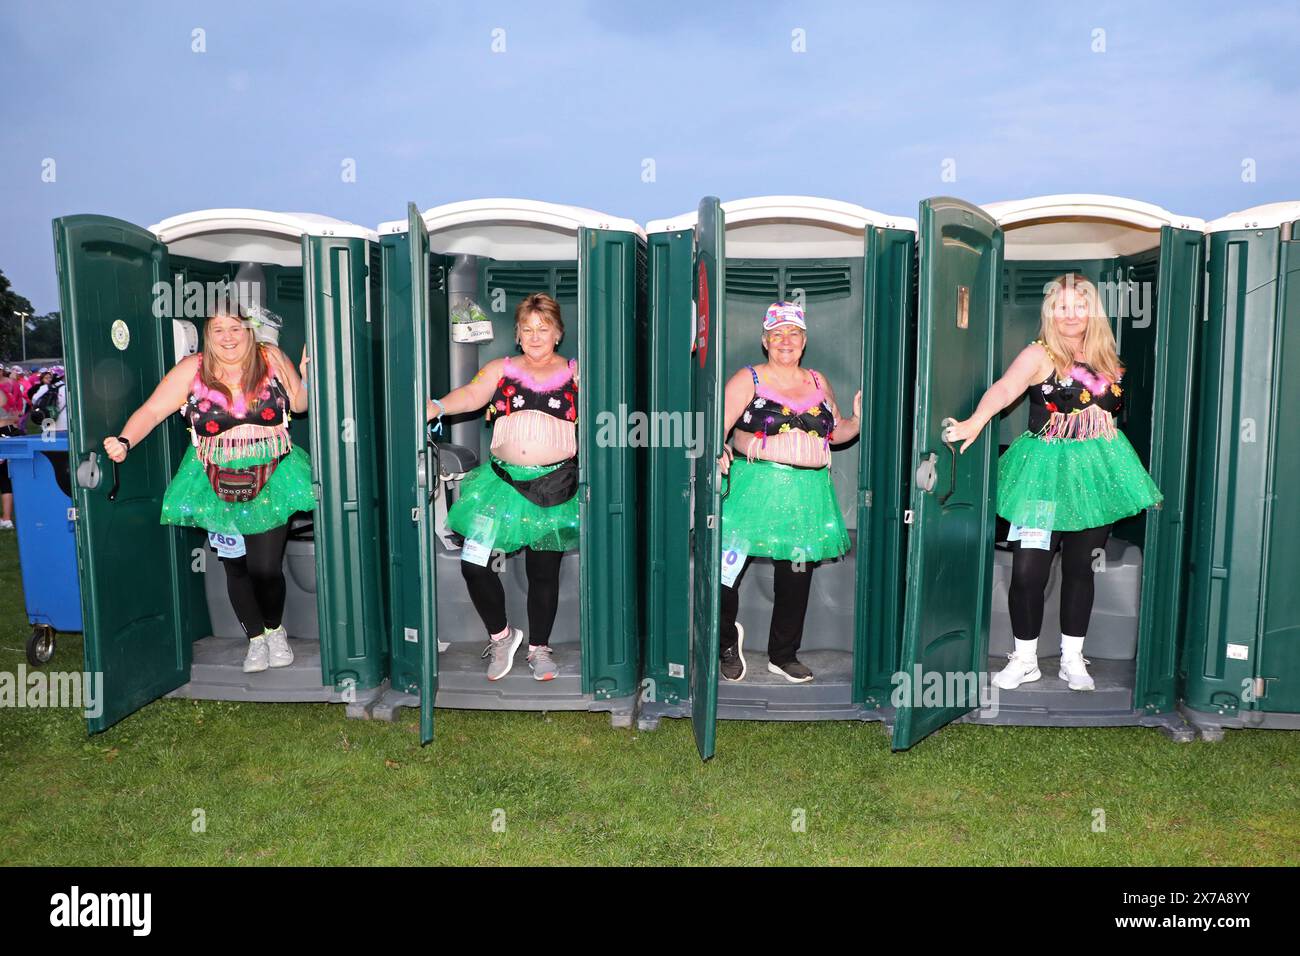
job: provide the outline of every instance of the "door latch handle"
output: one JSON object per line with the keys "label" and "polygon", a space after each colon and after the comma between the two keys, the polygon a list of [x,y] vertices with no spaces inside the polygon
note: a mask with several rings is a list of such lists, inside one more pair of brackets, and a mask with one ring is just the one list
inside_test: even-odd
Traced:
{"label": "door latch handle", "polygon": [[98,453],[93,451],[88,453],[88,457],[79,464],[76,471],[76,479],[79,487],[92,490],[98,488],[102,478],[101,471],[98,462]]}
{"label": "door latch handle", "polygon": [[941,421],[941,434],[943,442],[950,454],[951,468],[949,490],[939,498],[939,504],[943,506],[955,491],[957,480],[957,452],[953,443],[947,439],[947,430],[958,423],[955,419],[948,417]]}
{"label": "door latch handle", "polygon": [[937,479],[937,455],[931,451],[919,464],[915,473],[915,481],[916,487],[926,492],[932,492]]}

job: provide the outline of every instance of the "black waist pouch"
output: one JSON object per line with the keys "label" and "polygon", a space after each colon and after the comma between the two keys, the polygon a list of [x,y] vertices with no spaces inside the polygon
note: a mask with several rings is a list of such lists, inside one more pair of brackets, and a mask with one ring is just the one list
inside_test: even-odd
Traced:
{"label": "black waist pouch", "polygon": [[533,479],[520,481],[514,478],[494,459],[489,463],[499,477],[531,502],[541,507],[552,507],[566,502],[576,494],[578,483],[578,465],[576,456],[559,463],[559,468]]}

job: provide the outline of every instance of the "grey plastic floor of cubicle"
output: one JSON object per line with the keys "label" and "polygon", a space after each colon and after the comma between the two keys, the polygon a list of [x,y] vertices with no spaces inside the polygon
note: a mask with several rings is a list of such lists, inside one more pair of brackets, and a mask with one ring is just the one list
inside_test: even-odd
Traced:
{"label": "grey plastic floor of cubicle", "polygon": [[[1177,742],[1193,741],[1196,732],[1177,711],[1154,715],[1132,708],[1141,572],[1141,549],[1113,538],[1107,545],[1105,573],[1098,576],[1087,653],[1096,688],[1093,692],[1072,691],[1059,677],[1059,555],[1049,580],[1040,649],[1040,680],[988,698],[988,706],[961,717],[961,722],[998,725],[1074,727],[1144,726],[1157,728]],[[852,701],[853,655],[845,645],[854,631],[855,549],[842,559],[822,565],[815,572],[800,658],[817,675],[811,684],[793,684],[767,671],[766,644],[772,604],[772,562],[755,558],[742,580],[739,620],[745,630],[746,678],[740,682],[719,682],[719,719],[879,721],[891,732],[895,717],[893,707],[868,707]],[[987,676],[1000,671],[1013,644],[1005,602],[1012,557],[1009,551],[995,551],[993,607],[1003,609],[992,614]],[[653,730],[662,717],[690,717],[689,699],[670,703],[642,703],[637,718],[638,729]]]}
{"label": "grey plastic floor of cubicle", "polygon": [[[608,712],[613,727],[631,727],[635,696],[603,699],[582,691],[582,662],[578,604],[579,554],[571,551],[562,558],[560,599],[550,640],[558,672],[554,680],[535,681],[527,662],[527,640],[516,653],[511,672],[499,681],[488,681],[483,653],[489,638],[470,599],[460,568],[460,551],[440,545],[437,557],[438,679],[435,707],[441,709],[528,711],[577,711]],[[522,551],[507,557],[502,574],[508,622],[527,631],[527,582]],[[401,708],[418,708],[420,695],[389,687],[367,708],[372,718],[394,720]]]}

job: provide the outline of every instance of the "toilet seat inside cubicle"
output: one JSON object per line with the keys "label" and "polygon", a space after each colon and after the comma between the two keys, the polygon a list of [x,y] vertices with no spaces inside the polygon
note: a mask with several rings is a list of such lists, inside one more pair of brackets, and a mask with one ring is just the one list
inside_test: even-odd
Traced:
{"label": "toilet seat inside cubicle", "polygon": [[[1125,365],[1126,406],[1119,423],[1145,465],[1150,467],[1157,298],[1163,227],[1202,232],[1204,221],[1177,215],[1152,204],[1118,197],[1071,194],[992,203],[983,207],[1002,227],[1005,237],[1002,294],[1002,370],[1038,335],[1044,284],[1067,271],[1081,274],[1097,285],[1115,333],[1120,356]],[[1095,601],[1084,651],[1098,689],[1093,693],[1072,692],[1058,677],[1054,659],[1042,664],[1043,679],[1002,695],[1001,722],[1024,723],[1133,723],[1133,698],[1140,620],[1146,514],[1118,521],[1105,548],[1105,573],[1095,575]],[[1013,554],[1001,544],[995,554],[989,650],[990,672],[1000,670],[1013,646],[1007,600]],[[1050,577],[1038,652],[1040,659],[1059,656],[1060,559],[1058,555]],[[991,430],[1002,451],[1027,427],[1028,401],[1022,397]],[[998,519],[998,541],[1005,538],[1008,523]]]}

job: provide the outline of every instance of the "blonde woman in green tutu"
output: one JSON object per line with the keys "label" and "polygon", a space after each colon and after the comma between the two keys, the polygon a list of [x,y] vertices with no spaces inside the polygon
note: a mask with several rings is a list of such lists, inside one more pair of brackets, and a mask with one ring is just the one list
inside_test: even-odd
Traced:
{"label": "blonde woman in green tutu", "polygon": [[1006,667],[992,680],[1004,690],[1041,678],[1037,660],[1037,642],[1043,618],[1044,594],[1054,553],[1062,551],[1060,678],[1073,690],[1094,690],[1082,651],[1093,603],[1093,555],[1104,546],[1112,523],[1159,503],[1163,497],[1115,421],[1124,400],[1123,372],[1112,331],[1095,286],[1082,276],[1067,273],[1048,284],[1042,308],[1040,337],[1023,349],[1000,380],[987,390],[971,417],[948,428],[944,440],[960,442],[962,452],[994,417],[1029,391],[1029,426],[999,459],[997,512],[1010,522],[1014,559],[1008,603],[1016,647]]}
{"label": "blonde woman in green tutu", "polygon": [[762,556],[774,559],[775,598],[768,643],[769,671],[797,684],[813,680],[813,672],[798,659],[813,571],[820,561],[846,554],[850,542],[830,476],[830,445],[851,441],[860,432],[861,390],[854,396],[854,418],[841,420],[831,385],[815,371],[799,366],[807,343],[807,327],[801,306],[778,301],[767,308],[761,340],[769,361],[746,367],[734,374],[725,387],[723,434],[734,432],[735,455],[726,449],[719,466],[730,477],[722,514],[722,547],[742,565],[729,585],[724,579],[721,597],[721,674],[726,681],[742,681],[748,668],[743,653],[743,629],[737,622],[739,581],[748,557]]}
{"label": "blonde woman in green tutu", "polygon": [[488,556],[524,550],[528,593],[528,664],[535,680],[550,681],[559,673],[548,641],[558,608],[560,570],[563,553],[579,546],[579,511],[577,499],[577,365],[556,352],[565,332],[560,307],[548,294],[538,292],[525,297],[515,309],[515,333],[522,355],[495,359],[487,363],[470,382],[429,403],[428,419],[486,409],[486,421],[493,428],[489,460],[476,467],[462,480],[459,497],[448,511],[447,524],[466,539],[460,564],[469,594],[487,632],[487,679],[494,682],[508,675],[525,633],[507,622],[503,585]]}
{"label": "blonde woman in green tutu", "polygon": [[[193,441],[163,499],[161,523],[204,528],[225,569],[229,596],[242,627],[250,640],[242,670],[252,673],[292,664],[293,657],[282,622],[286,588],[282,565],[291,515],[315,508],[308,456],[289,441],[290,415],[307,411],[307,392],[298,371],[279,348],[257,342],[254,331],[260,320],[242,318],[233,303],[216,311],[205,323],[202,353],[182,359],[165,377],[147,401],[131,415],[118,436],[106,438],[103,445],[110,460],[120,463],[156,426],[178,410],[188,423]],[[305,349],[300,368],[306,373]]]}

